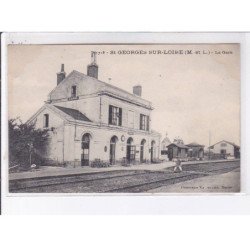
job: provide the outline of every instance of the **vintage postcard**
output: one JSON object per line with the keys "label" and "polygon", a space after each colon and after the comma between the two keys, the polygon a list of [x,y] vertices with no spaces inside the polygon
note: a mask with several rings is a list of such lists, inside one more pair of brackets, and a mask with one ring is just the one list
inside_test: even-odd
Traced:
{"label": "vintage postcard", "polygon": [[177,193],[236,193],[241,191],[240,178],[240,88],[241,84],[240,51],[240,44],[234,43],[172,44],[168,43],[160,44],[124,44],[120,43],[98,44],[9,44],[7,49],[8,133],[8,190],[10,194],[23,193],[72,193],[83,194],[105,193],[109,194],[122,193],[162,194]]}

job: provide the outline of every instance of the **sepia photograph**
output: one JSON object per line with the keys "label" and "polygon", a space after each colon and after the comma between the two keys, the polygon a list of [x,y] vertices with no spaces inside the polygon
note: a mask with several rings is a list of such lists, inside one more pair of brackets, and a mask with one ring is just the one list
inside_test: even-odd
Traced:
{"label": "sepia photograph", "polygon": [[130,193],[152,194],[189,193],[237,193],[241,192],[240,177],[240,93],[241,87],[240,44],[235,43],[179,44],[45,44],[39,45],[9,44],[7,50],[8,126],[8,190],[10,194],[29,193],[115,194]]}

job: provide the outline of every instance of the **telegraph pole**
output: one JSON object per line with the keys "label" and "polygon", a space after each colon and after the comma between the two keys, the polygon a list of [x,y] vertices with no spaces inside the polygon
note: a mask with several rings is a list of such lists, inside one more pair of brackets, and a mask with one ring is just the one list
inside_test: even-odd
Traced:
{"label": "telegraph pole", "polygon": [[210,159],[210,153],[211,139],[211,131],[209,129],[209,161]]}

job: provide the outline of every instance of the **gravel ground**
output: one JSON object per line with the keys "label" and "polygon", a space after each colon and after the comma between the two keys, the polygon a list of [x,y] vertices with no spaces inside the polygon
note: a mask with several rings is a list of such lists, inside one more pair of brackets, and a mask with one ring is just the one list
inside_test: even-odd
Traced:
{"label": "gravel ground", "polygon": [[[148,192],[152,193],[173,192],[237,192],[239,188],[235,186],[240,181],[236,174],[230,177],[223,176],[223,174],[239,168],[239,162],[222,162],[224,163],[194,164],[183,166],[183,172],[179,173],[174,173],[172,168],[163,169],[159,171],[139,170],[124,170],[95,173],[87,173],[79,175],[48,177],[19,180],[10,180],[10,192],[15,193],[106,193],[139,193]],[[189,183],[187,187],[181,186],[182,183]],[[203,184],[204,188],[200,188]],[[195,190],[199,187],[199,191]],[[192,180],[190,183],[186,182]]]}

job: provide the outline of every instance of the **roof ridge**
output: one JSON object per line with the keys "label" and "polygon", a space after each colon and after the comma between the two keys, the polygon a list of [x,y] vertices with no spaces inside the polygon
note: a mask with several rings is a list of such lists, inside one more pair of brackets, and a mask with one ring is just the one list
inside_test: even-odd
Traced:
{"label": "roof ridge", "polygon": [[98,79],[87,75],[79,71],[75,70],[74,70],[70,73],[74,72],[78,73],[86,77],[92,78],[92,79],[101,83],[107,86],[118,90],[126,93],[134,97],[139,98],[144,101],[151,102],[145,99],[140,96],[138,96],[130,92],[119,87],[115,86],[111,84]]}
{"label": "roof ridge", "polygon": [[232,142],[226,140],[222,140],[220,141],[219,141],[208,147],[211,147],[222,142],[225,142],[237,147],[241,147],[236,144]]}

